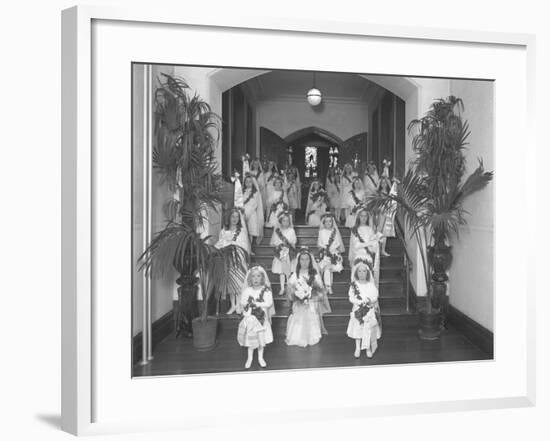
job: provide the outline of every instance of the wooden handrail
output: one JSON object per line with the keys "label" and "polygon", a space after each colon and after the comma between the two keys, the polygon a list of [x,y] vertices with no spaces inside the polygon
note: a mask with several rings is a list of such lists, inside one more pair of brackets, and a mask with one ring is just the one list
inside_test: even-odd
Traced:
{"label": "wooden handrail", "polygon": [[395,232],[396,230],[396,235],[399,239],[403,247],[404,253],[404,267],[406,275],[404,282],[405,286],[406,306],[406,311],[409,312],[410,310],[410,288],[409,290],[410,282],[410,272],[412,268],[412,262],[409,256],[407,249],[407,245],[405,240],[405,236],[404,229],[396,215],[394,219],[396,225]]}

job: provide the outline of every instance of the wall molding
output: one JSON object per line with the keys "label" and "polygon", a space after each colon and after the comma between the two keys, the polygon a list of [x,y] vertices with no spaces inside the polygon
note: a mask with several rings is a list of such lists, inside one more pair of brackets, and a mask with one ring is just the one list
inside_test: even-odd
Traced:
{"label": "wall molding", "polygon": [[[306,102],[306,90],[303,95],[280,95],[272,97],[266,96],[256,100],[259,105],[266,103],[273,102]],[[370,105],[368,103],[360,99],[337,97],[323,96],[323,102],[328,103],[340,104],[353,105],[361,107],[367,107]]]}
{"label": "wall molding", "polygon": [[451,305],[449,304],[447,318],[449,323],[450,323],[475,344],[492,358],[494,357],[494,336],[493,332],[478,323]]}
{"label": "wall molding", "polygon": [[[152,351],[157,345],[157,344],[174,331],[174,311],[173,309],[152,323]],[[132,338],[132,365],[134,365],[140,361],[142,352],[142,332],[140,332]]]}

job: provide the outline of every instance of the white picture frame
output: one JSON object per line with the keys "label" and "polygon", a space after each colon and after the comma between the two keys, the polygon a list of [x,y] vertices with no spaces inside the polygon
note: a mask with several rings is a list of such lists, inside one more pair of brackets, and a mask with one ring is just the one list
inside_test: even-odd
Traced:
{"label": "white picture frame", "polygon": [[[517,188],[506,186],[506,190],[524,196],[527,211],[535,212],[534,195],[526,191],[527,164],[535,159],[534,131],[530,125],[534,110],[534,36],[530,35],[365,24],[279,19],[267,17],[249,18],[217,17],[209,12],[201,16],[147,9],[121,10],[109,7],[79,6],[62,12],[62,53],[63,59],[62,132],[63,190],[62,207],[62,322],[62,429],[80,435],[126,431],[178,429],[227,424],[232,415],[221,415],[214,423],[203,410],[177,418],[167,415],[164,408],[147,409],[149,418],[127,418],[118,402],[120,413],[103,411],[102,404],[106,399],[104,384],[109,384],[96,369],[97,362],[116,349],[98,343],[93,317],[99,313],[101,306],[94,297],[99,282],[95,275],[106,249],[96,242],[103,233],[97,224],[98,214],[111,204],[96,185],[108,185],[109,170],[97,172],[103,161],[95,156],[93,140],[95,136],[94,106],[102,105],[103,97],[94,95],[101,55],[98,51],[113,32],[123,37],[125,26],[148,26],[155,34],[182,28],[209,32],[217,28],[225,33],[267,35],[275,39],[324,38],[327,44],[338,39],[342,45],[361,41],[394,44],[416,48],[422,45],[465,47],[465,54],[473,53],[480,48],[499,52],[499,63],[509,57],[526,61],[513,72],[523,84],[515,102],[520,127],[510,128],[523,136],[526,157],[520,161],[516,176],[518,183]],[[529,406],[535,403],[535,300],[534,253],[526,240],[520,247],[521,274],[517,282],[520,307],[516,315],[525,328],[521,335],[517,365],[498,351],[499,342],[507,336],[502,317],[510,317],[513,311],[506,302],[496,303],[498,328],[495,334],[496,361],[482,365],[474,362],[460,364],[461,375],[493,375],[496,368],[505,377],[507,368],[510,388],[480,390],[477,397],[456,392],[427,394],[413,402],[406,396],[375,400],[368,407],[370,415],[394,415],[414,413]],[[335,395],[334,404],[309,408],[305,399],[299,403],[302,407],[286,415],[288,421],[311,418],[359,417],[364,414],[365,402],[341,402]],[[377,367],[377,376],[385,368],[423,380],[425,375],[452,375],[455,367],[435,365],[413,366]],[[180,378],[127,379],[140,386],[140,395],[146,404],[156,392],[163,394],[169,381],[178,387],[186,380]],[[206,376],[193,379],[197,391],[223,387],[219,377]],[[147,57],[147,47],[136,48],[127,40],[128,55],[133,61],[158,62]],[[514,163],[501,154],[498,158],[499,185],[510,179],[505,173]],[[273,384],[283,381],[305,381],[299,373],[279,372],[269,377]],[[330,382],[338,373],[336,369],[309,373],[310,377]],[[499,215],[500,196],[497,191],[497,230],[506,227],[506,219]],[[273,405],[258,410],[262,416],[276,411],[279,398],[273,398]],[[93,27],[99,23],[120,26],[103,34]],[[500,241],[496,240],[497,268],[504,263],[498,254]],[[253,385],[262,374],[248,373]],[[499,110],[499,97],[497,93],[497,118],[506,118]],[[502,77],[503,87],[508,87],[511,78]],[[124,373],[126,368],[116,365],[113,369]],[[419,71],[410,64],[411,77]],[[508,143],[497,132],[497,142]],[[130,66],[128,66],[128,92],[130,88]],[[374,74],[392,74],[388,69]],[[127,104],[129,93],[120,99]],[[125,298],[130,309],[130,293]],[[504,286],[497,280],[497,291]],[[162,59],[167,64],[178,60]],[[231,423],[242,421],[233,417]],[[313,395],[310,399],[312,407],[315,400]]]}

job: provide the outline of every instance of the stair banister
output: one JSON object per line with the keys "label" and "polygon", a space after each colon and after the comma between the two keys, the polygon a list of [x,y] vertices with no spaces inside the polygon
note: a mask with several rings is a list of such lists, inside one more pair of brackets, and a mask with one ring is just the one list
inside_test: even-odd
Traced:
{"label": "stair banister", "polygon": [[410,313],[410,271],[412,268],[412,262],[409,256],[405,239],[404,230],[400,221],[396,215],[395,219],[396,229],[395,227],[396,234],[402,244],[404,252],[403,255],[404,259],[403,264],[405,272],[406,277],[404,279],[405,288],[406,306],[406,311]]}

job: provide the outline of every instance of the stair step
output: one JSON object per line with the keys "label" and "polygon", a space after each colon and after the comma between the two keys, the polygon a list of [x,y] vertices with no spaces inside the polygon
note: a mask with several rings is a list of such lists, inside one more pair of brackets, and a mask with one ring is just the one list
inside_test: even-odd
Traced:
{"label": "stair step", "polygon": [[[389,282],[402,283],[401,271],[397,272],[394,270],[387,270],[381,269],[380,274],[380,282],[386,281]],[[341,272],[337,273],[333,273],[333,282],[349,282],[351,279],[351,270],[348,268],[344,268]],[[273,274],[271,271],[271,263],[266,267],[264,266],[268,274],[271,284],[279,282],[279,274]]]}
{"label": "stair step", "polygon": [[[408,313],[402,308],[397,309],[381,309],[382,326],[386,328],[414,326],[417,322],[417,314],[412,312]],[[323,315],[323,320],[326,328],[329,333],[345,333],[350,317],[350,310],[344,313],[331,313]],[[236,334],[241,317],[237,315],[220,315],[218,322],[218,333],[229,334],[229,335]],[[272,328],[275,335],[280,337],[285,335],[288,316],[276,315],[272,318]]]}
{"label": "stair step", "polygon": [[[351,310],[352,306],[347,296],[337,296],[333,295],[329,295],[329,302],[333,313],[344,314],[349,314]],[[397,297],[380,297],[379,301],[381,310],[390,310],[405,309],[405,298],[401,296]],[[276,313],[278,315],[290,315],[290,303],[285,297],[276,295],[274,300]]]}
{"label": "stair step", "polygon": [[[401,281],[397,282],[389,281],[385,281],[381,280],[379,286],[379,296],[382,297],[404,298],[405,294],[404,295],[403,284]],[[349,281],[341,281],[339,282],[334,282],[332,286],[333,293],[329,296],[343,296],[347,298],[349,287]],[[280,285],[277,281],[276,283],[272,283],[271,287],[273,291],[275,297],[277,297],[280,290]]]}
{"label": "stair step", "polygon": [[[399,272],[403,271],[403,262],[401,258],[392,256],[388,258],[381,258],[381,270],[393,270]],[[272,263],[273,259],[273,250],[271,250],[271,254],[267,255],[257,253],[251,257],[251,262],[254,264],[260,265],[264,267],[270,267]],[[343,264],[345,268],[350,266],[348,257],[345,255],[343,255]]]}

